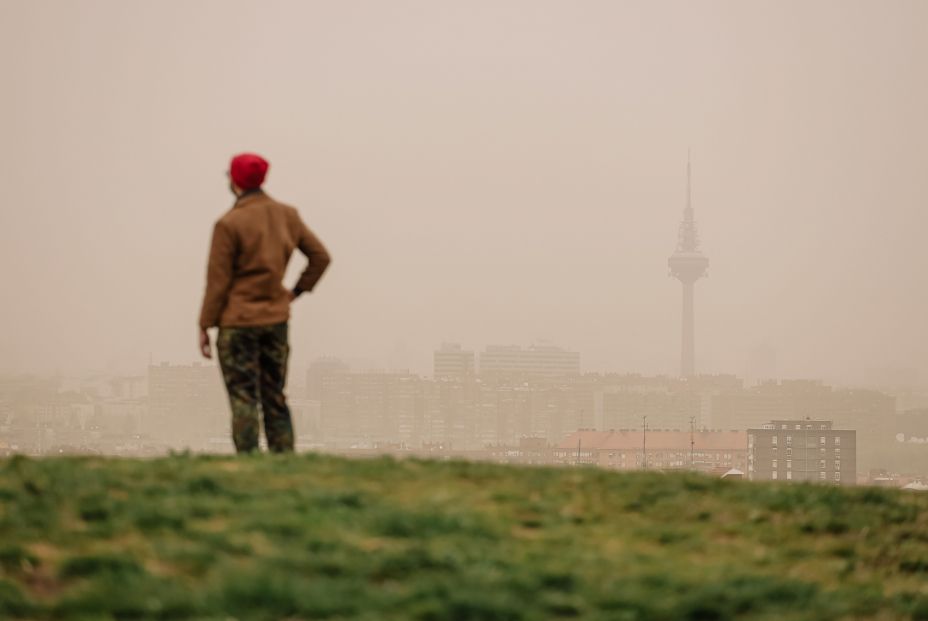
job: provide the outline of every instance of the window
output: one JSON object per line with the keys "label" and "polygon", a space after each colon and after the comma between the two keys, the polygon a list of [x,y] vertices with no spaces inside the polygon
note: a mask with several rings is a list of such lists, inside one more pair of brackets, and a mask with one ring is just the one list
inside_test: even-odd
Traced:
{"label": "window", "polygon": [[777,459],[773,459],[772,462],[772,469],[776,470],[778,466],[777,463]]}
{"label": "window", "polygon": [[820,443],[821,445],[825,445],[826,441],[826,437],[824,436],[820,436]]}
{"label": "window", "polygon": [[835,436],[834,441],[835,446],[840,446],[840,437]]}
{"label": "window", "polygon": [[823,446],[821,449],[820,447],[820,453],[823,457],[826,453],[826,450]]}
{"label": "window", "polygon": [[781,424],[781,429],[787,429],[787,425],[785,424]]}
{"label": "window", "polygon": [[786,451],[786,455],[787,457],[791,457],[792,455],[792,448],[787,448]]}
{"label": "window", "polygon": [[786,479],[789,480],[793,479],[792,478],[792,473],[791,471],[787,471],[786,475]]}
{"label": "window", "polygon": [[772,435],[771,443],[773,446],[777,446],[778,440],[777,436],[775,434],[773,437]]}
{"label": "window", "polygon": [[824,470],[826,467],[826,460],[823,459],[819,461],[819,468],[820,470]]}
{"label": "window", "polygon": [[792,467],[792,461],[791,459],[787,459],[786,462],[786,466],[789,471]]}
{"label": "window", "polygon": [[835,456],[837,459],[840,455],[841,448],[835,448],[834,451]]}
{"label": "window", "polygon": [[822,480],[826,480],[826,474],[823,470],[822,472],[819,472],[819,479]]}
{"label": "window", "polygon": [[834,468],[836,471],[841,469],[841,461],[836,459],[834,463]]}
{"label": "window", "polygon": [[786,436],[786,440],[787,446],[791,446],[792,440],[792,436]]}
{"label": "window", "polygon": [[820,427],[821,430],[826,430],[827,428],[828,427],[824,424],[820,425]]}
{"label": "window", "polygon": [[773,471],[771,475],[771,479],[773,480],[777,480],[778,476],[776,475],[779,474],[775,471]]}
{"label": "window", "polygon": [[800,430],[802,428],[800,424],[796,424],[795,427],[795,429]]}
{"label": "window", "polygon": [[841,473],[837,471],[834,474],[834,480],[836,481],[840,481],[841,479]]}

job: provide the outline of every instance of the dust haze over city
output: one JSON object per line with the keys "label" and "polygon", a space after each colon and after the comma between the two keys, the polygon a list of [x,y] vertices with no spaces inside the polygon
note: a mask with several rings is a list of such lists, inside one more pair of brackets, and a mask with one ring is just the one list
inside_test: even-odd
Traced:
{"label": "dust haze over city", "polygon": [[[354,371],[405,371],[418,378],[432,377],[435,352],[448,342],[479,355],[494,345],[557,347],[579,354],[583,374],[636,374],[673,381],[681,374],[681,284],[667,273],[689,199],[709,273],[695,284],[695,372],[706,378],[735,376],[747,388],[762,380],[809,380],[837,390],[872,389],[889,397],[888,416],[928,409],[928,289],[925,285],[928,215],[928,4],[921,2],[376,2],[0,2],[0,62],[4,78],[0,175],[4,188],[0,240],[5,302],[0,308],[0,372],[9,377],[146,377],[152,367],[193,364],[198,358],[194,323],[202,300],[211,226],[233,204],[224,173],[231,154],[254,150],[272,163],[265,188],[271,196],[295,206],[332,253],[333,263],[316,290],[293,303],[289,393],[303,397],[314,360],[335,358]],[[769,413],[836,420],[831,407]],[[723,388],[713,385],[692,412],[705,414]],[[306,263],[297,253],[284,283],[291,286]],[[561,426],[547,440],[554,446],[578,430]],[[600,396],[590,426],[606,430]],[[690,430],[689,409],[678,426]]]}

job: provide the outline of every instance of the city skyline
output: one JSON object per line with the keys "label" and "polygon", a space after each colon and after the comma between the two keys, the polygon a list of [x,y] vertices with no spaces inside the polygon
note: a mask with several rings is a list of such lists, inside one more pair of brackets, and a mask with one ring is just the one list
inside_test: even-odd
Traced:
{"label": "city skyline", "polygon": [[[679,285],[664,277],[669,238],[679,221],[682,155],[691,146],[697,173],[693,187],[713,264],[712,278],[698,285],[698,370],[740,373],[750,352],[765,344],[774,350],[780,375],[857,381],[887,369],[907,369],[927,382],[928,290],[924,286],[928,140],[927,4],[903,1],[890,10],[869,2],[776,3],[508,2],[480,5],[372,3],[361,13],[342,3],[270,3],[260,16],[260,68],[236,36],[254,29],[247,4],[126,3],[98,0],[85,3],[3,3],[0,58],[10,91],[0,126],[8,145],[0,168],[7,199],[0,215],[0,259],[8,267],[0,316],[0,371],[141,372],[149,360],[185,360],[197,355],[193,326],[203,291],[210,225],[232,203],[222,171],[233,152],[258,150],[270,160],[268,193],[297,207],[333,252],[333,267],[316,293],[301,298],[292,311],[292,351],[306,361],[327,354],[426,371],[435,343],[528,343],[540,338],[584,352],[584,368],[675,373],[679,362]],[[228,88],[244,73],[259,75],[262,88],[228,100]],[[286,284],[291,285],[303,263],[294,259]],[[171,54],[162,53],[165,36],[174,41]]]}
{"label": "city skyline", "polygon": [[928,0],[498,0],[468,3],[457,0],[0,0],[0,72],[3,76],[0,233],[0,488],[0,617],[460,620],[928,618],[928,196]]}
{"label": "city skyline", "polygon": [[[426,377],[435,377],[435,355],[445,348],[459,348],[462,353],[473,355],[475,373],[479,368],[478,357],[489,349],[531,350],[537,347],[554,349],[579,355],[581,374],[620,374],[675,378],[682,377],[679,372],[679,357],[665,371],[652,372],[614,367],[589,368],[583,353],[545,340],[535,341],[520,345],[511,341],[502,343],[486,343],[482,349],[446,340],[430,348],[427,363],[416,366],[378,363],[375,356],[341,356],[333,353],[319,355],[295,356],[291,363],[293,370],[288,377],[288,382],[303,376],[308,368],[318,361],[333,361],[351,372],[385,373],[404,372]],[[817,381],[847,388],[875,388],[928,394],[928,385],[912,368],[886,367],[879,369],[880,373],[857,379],[851,378],[845,381],[824,375],[812,376],[791,375],[779,372],[774,361],[748,359],[742,368],[729,371],[699,370],[694,377],[730,376],[739,378],[749,386],[774,381]],[[218,363],[203,360],[191,355],[180,359],[156,358],[152,356],[137,368],[111,372],[100,370],[70,372],[54,371],[49,372],[25,371],[0,373],[0,377],[58,378],[76,381],[83,379],[113,377],[141,377],[152,366],[170,365],[216,367],[218,374]],[[768,347],[759,347],[756,353],[769,357],[777,353]]]}
{"label": "city skyline", "polygon": [[[537,363],[551,359],[552,348],[525,349],[505,367],[494,361],[482,369],[437,356],[435,377],[424,377],[405,371],[354,369],[333,358],[317,359],[303,377],[290,382],[287,392],[298,435],[298,449],[362,455],[394,450],[403,454],[442,455],[506,461],[517,454],[534,463],[575,463],[568,453],[581,436],[585,458],[608,468],[697,468],[721,474],[732,468],[753,475],[742,467],[749,454],[752,430],[782,426],[832,425],[855,435],[858,441],[828,448],[827,455],[791,455],[791,431],[785,431],[781,475],[789,479],[791,459],[812,459],[817,466],[799,464],[792,474],[808,471],[835,482],[834,469],[841,469],[843,484],[898,473],[904,482],[915,476],[928,477],[928,463],[924,450],[928,396],[923,393],[916,404],[893,392],[832,386],[817,380],[779,380],[751,386],[736,376],[702,375],[687,378],[610,373],[576,373],[566,362],[570,353],[560,349],[560,370],[553,374]],[[63,452],[151,455],[174,449],[214,452],[231,451],[227,400],[216,366],[197,362],[189,365],[150,365],[145,376],[74,379],[0,376],[0,452],[43,454]],[[763,479],[778,469],[777,456],[767,451],[756,465]],[[445,344],[436,353],[472,354]],[[645,462],[644,434],[653,439]],[[511,355],[516,349],[487,347],[487,352],[501,349]]]}

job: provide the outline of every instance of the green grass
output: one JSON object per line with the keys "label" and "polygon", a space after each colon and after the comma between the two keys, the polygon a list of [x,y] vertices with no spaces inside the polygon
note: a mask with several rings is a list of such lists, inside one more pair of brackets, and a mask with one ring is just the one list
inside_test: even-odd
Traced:
{"label": "green grass", "polygon": [[476,463],[381,459],[356,461],[318,455],[227,457],[180,456],[156,460],[69,458],[34,460],[20,457],[0,461],[0,618],[57,619],[383,619],[435,621],[567,619],[640,620],[793,619],[928,619],[928,496],[883,489],[729,482],[693,474],[615,473],[592,469],[525,468]]}

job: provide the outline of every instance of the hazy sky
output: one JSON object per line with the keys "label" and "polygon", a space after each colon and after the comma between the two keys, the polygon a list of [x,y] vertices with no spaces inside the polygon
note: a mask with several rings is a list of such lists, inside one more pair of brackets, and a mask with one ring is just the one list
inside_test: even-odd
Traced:
{"label": "hazy sky", "polygon": [[[580,350],[584,369],[675,373],[679,365],[680,284],[667,277],[666,259],[673,250],[684,203],[687,148],[693,152],[693,199],[711,275],[696,285],[697,365],[703,371],[740,373],[750,349],[764,343],[777,350],[781,375],[859,378],[880,367],[927,369],[928,325],[928,1],[905,1],[435,1],[0,1],[0,180],[4,189],[0,217],[0,371],[143,372],[149,358],[185,364],[197,359],[196,328],[212,222],[232,205],[224,174],[230,155],[252,149],[271,160],[267,192],[295,206],[332,252],[333,264],[315,292],[299,299],[292,313],[293,374],[318,355],[333,354],[430,373],[432,350],[445,340],[471,347],[545,340]],[[295,254],[287,283],[292,284],[306,260]]]}

